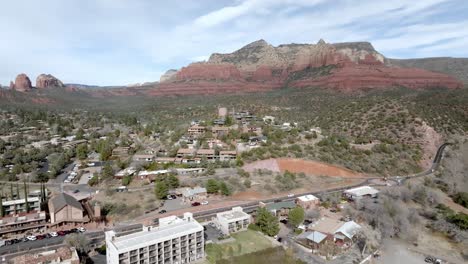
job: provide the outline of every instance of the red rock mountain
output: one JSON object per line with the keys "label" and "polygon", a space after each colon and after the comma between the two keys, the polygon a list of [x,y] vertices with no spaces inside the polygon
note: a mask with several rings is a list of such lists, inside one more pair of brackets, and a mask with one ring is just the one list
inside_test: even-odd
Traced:
{"label": "red rock mountain", "polygon": [[10,85],[10,89],[12,89],[23,92],[28,91],[32,89],[32,85],[30,80],[28,76],[26,74],[22,73],[16,76],[15,82],[11,82]]}
{"label": "red rock mountain", "polygon": [[52,75],[48,74],[40,74],[36,79],[36,88],[40,88],[57,87],[65,87],[65,85],[58,79]]}
{"label": "red rock mountain", "polygon": [[321,40],[316,44],[291,44],[274,47],[263,40],[258,40],[230,54],[212,54],[207,62],[192,63],[176,72],[171,72],[170,78],[165,78],[153,89],[147,89],[147,93],[153,95],[178,94],[202,94],[236,92],[265,91],[287,86],[292,87],[322,87],[350,91],[363,88],[371,88],[404,87],[415,89],[424,89],[442,87],[451,89],[460,88],[464,85],[456,79],[448,75],[415,68],[401,68],[386,62],[386,58],[375,50],[369,42],[363,42],[328,44]]}

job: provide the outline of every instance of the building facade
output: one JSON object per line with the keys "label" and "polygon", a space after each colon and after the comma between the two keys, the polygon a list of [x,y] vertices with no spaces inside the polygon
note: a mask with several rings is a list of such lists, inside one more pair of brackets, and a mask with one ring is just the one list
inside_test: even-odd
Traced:
{"label": "building facade", "polygon": [[141,231],[125,235],[120,235],[114,231],[108,231],[104,234],[106,238],[107,264],[139,264],[143,263],[150,264],[174,264],[191,263],[203,259],[205,255],[204,248],[204,231],[203,226],[193,219],[192,213],[185,213],[183,218],[178,218],[174,216],[161,218],[159,227],[152,228],[146,227]]}
{"label": "building facade", "polygon": [[236,232],[243,230],[246,230],[251,222],[251,216],[243,211],[242,207],[233,207],[232,210],[225,212],[217,213],[215,221],[221,230],[224,234],[228,234]]}

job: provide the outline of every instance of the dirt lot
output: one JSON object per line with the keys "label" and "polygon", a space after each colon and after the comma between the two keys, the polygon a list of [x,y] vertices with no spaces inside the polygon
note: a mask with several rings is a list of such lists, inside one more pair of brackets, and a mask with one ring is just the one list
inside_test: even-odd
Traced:
{"label": "dirt lot", "polygon": [[306,175],[325,176],[336,176],[350,178],[354,178],[365,177],[365,175],[352,171],[348,169],[337,166],[316,161],[299,159],[283,158],[278,159],[271,159],[258,161],[245,165],[243,169],[249,172],[253,172],[257,170],[268,170],[272,172],[282,172],[289,171],[295,173],[305,173]]}

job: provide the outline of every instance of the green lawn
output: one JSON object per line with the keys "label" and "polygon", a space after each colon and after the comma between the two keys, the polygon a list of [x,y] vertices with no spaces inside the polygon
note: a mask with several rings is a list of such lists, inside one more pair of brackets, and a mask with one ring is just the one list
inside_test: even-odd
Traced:
{"label": "green lawn", "polygon": [[269,248],[273,246],[270,240],[269,240],[261,234],[251,230],[241,232],[231,235],[236,240],[228,243],[220,244],[207,244],[206,249],[207,261],[210,263],[214,263],[218,260],[226,258],[230,258],[234,256],[238,256],[254,252],[263,250]]}

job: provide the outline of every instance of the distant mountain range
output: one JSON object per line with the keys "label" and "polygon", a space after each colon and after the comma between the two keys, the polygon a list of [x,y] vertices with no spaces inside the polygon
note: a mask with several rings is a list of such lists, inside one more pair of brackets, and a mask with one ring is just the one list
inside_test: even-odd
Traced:
{"label": "distant mountain range", "polygon": [[20,74],[10,85],[10,89],[26,93],[35,89],[42,89],[50,87],[59,87],[71,92],[79,91],[94,96],[126,96],[139,95],[150,96],[183,95],[258,92],[287,88],[311,89],[318,87],[347,92],[372,89],[383,89],[393,87],[404,87],[412,89],[429,89],[436,88],[459,89],[468,83],[468,58],[432,58],[399,60],[387,58],[376,50],[370,42],[327,43],[322,40],[315,44],[289,44],[274,46],[263,40],[259,40],[245,46],[234,52],[225,54],[215,53],[211,55],[208,61],[193,63],[181,69],[171,69],[162,76],[159,82],[152,82],[123,86],[102,86],[78,84],[64,84],[52,75],[41,74],[36,80],[36,86],[32,85],[27,74]]}

